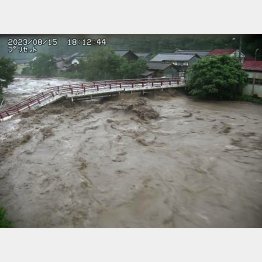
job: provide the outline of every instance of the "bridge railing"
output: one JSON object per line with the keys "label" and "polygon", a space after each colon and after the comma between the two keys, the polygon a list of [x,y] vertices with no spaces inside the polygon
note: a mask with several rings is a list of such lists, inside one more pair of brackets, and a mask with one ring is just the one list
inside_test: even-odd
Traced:
{"label": "bridge railing", "polygon": [[99,91],[99,89],[103,88],[107,88],[111,89],[116,88],[122,88],[129,85],[129,86],[133,87],[136,85],[141,85],[141,87],[143,87],[147,85],[149,85],[153,86],[157,84],[164,85],[165,83],[174,84],[179,84],[182,82],[180,78],[176,77],[177,78],[163,78],[141,79],[131,79],[117,80],[113,80],[95,81],[86,83],[78,84],[63,85],[61,86],[49,87],[48,90],[54,92],[59,92],[59,94],[72,94],[81,92],[85,93],[87,91]]}
{"label": "bridge railing", "polygon": [[35,105],[39,105],[46,101],[59,95],[66,95],[83,94],[92,92],[93,93],[106,90],[110,91],[110,89],[118,90],[122,90],[125,88],[141,88],[142,91],[145,88],[157,86],[171,85],[175,84],[178,85],[185,82],[179,77],[175,77],[171,78],[156,78],[144,79],[146,78],[138,79],[110,80],[96,81],[78,84],[72,84],[50,87],[44,91],[25,99],[22,101],[0,112],[0,120],[18,113],[28,108],[29,109],[35,106]]}
{"label": "bridge railing", "polygon": [[143,79],[135,79],[125,80],[115,80],[97,81],[91,82],[93,83],[82,84],[82,87],[77,86],[75,89],[72,85],[71,87],[71,91],[72,93],[77,92],[81,92],[84,88],[84,92],[87,91],[99,91],[99,89],[104,88],[114,89],[119,88],[121,89],[125,87],[131,87],[140,86],[138,87],[152,86],[168,84],[170,85],[172,84],[176,84],[178,85],[184,82],[178,77],[175,78],[163,78]]}

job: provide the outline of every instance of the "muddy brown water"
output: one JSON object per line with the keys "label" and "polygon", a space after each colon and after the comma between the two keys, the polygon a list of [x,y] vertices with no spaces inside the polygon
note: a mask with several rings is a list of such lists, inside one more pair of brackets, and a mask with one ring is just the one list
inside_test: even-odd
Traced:
{"label": "muddy brown water", "polygon": [[211,102],[195,101],[180,94],[160,92],[154,96],[144,97],[137,95],[127,95],[101,102],[97,101],[89,101],[73,103],[57,103],[38,110],[20,115],[0,124],[0,205],[7,209],[9,219],[13,221],[16,227],[262,227],[262,106],[244,102]]}

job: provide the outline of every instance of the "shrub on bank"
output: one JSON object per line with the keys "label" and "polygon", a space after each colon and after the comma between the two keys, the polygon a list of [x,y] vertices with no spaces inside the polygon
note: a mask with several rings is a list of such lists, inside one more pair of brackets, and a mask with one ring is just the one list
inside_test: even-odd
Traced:
{"label": "shrub on bank", "polygon": [[218,99],[227,99],[225,100],[235,99],[242,95],[242,89],[247,83],[247,74],[243,69],[242,71],[241,65],[237,59],[232,57],[226,56],[208,56],[201,59],[196,63],[192,67],[189,71],[188,75],[187,90],[189,94],[195,96],[203,98]]}

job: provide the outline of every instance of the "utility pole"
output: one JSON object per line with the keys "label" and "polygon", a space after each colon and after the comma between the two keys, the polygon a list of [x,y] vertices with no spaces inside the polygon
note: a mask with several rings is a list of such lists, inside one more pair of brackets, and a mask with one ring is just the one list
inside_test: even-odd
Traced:
{"label": "utility pole", "polygon": [[255,60],[256,62],[257,51],[258,53],[259,49],[258,47],[255,51]]}
{"label": "utility pole", "polygon": [[240,35],[239,42],[239,60],[241,64],[241,59],[242,45],[242,35]]}
{"label": "utility pole", "polygon": [[[252,87],[252,95],[254,95],[254,88],[255,82],[256,72],[253,72],[253,76]],[[258,51],[259,51],[258,47],[255,51],[255,62],[256,60],[256,56]]]}

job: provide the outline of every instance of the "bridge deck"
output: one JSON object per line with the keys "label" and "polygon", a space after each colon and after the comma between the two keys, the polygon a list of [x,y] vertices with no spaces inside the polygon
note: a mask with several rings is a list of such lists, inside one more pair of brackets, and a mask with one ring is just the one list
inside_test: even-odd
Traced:
{"label": "bridge deck", "polygon": [[79,84],[69,85],[63,85],[59,86],[51,87],[40,93],[23,100],[20,102],[0,112],[0,121],[6,120],[19,113],[25,110],[30,109],[35,109],[46,105],[54,102],[62,98],[73,99],[91,99],[94,97],[99,97],[110,96],[114,94],[119,93],[118,94],[126,92],[130,93],[135,92],[143,91],[145,92],[155,90],[161,90],[171,88],[175,88],[184,86],[185,84],[184,80],[177,78],[155,78],[151,79],[141,79],[119,80],[100,81],[96,82]]}

